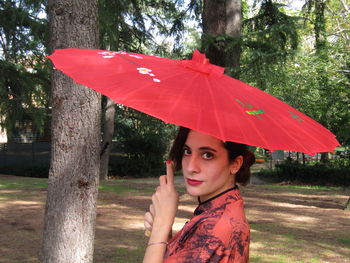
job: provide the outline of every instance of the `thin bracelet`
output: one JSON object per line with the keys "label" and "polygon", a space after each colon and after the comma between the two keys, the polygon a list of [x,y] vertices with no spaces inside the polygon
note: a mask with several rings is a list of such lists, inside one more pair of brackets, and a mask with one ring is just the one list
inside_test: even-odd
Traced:
{"label": "thin bracelet", "polygon": [[161,241],[163,242],[153,242],[148,244],[147,246],[155,245],[160,244],[168,245],[168,242],[165,242]]}

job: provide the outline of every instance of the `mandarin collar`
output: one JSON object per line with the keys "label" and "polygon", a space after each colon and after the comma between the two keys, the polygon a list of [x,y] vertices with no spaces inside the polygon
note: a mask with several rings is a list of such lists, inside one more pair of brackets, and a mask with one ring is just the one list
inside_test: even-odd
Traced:
{"label": "mandarin collar", "polygon": [[194,213],[195,217],[197,215],[199,215],[205,211],[210,209],[212,206],[212,202],[222,196],[231,191],[239,189],[237,185],[235,185],[235,186],[224,191],[214,196],[203,202],[201,202],[199,196],[198,199],[199,204],[198,206],[195,210]]}

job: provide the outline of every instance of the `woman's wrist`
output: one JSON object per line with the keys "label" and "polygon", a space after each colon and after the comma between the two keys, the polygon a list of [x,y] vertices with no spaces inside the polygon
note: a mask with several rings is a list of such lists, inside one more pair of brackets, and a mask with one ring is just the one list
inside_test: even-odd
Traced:
{"label": "woman's wrist", "polygon": [[147,246],[158,245],[168,245],[168,242],[162,241],[158,241],[160,242],[149,242]]}
{"label": "woman's wrist", "polygon": [[170,227],[161,225],[154,224],[152,230],[151,235],[149,241],[149,243],[160,242],[167,242],[169,239],[170,234],[172,230],[171,225]]}
{"label": "woman's wrist", "polygon": [[155,228],[153,227],[164,229],[171,229],[174,221],[174,219],[171,220],[171,219],[164,220],[163,218],[157,218],[157,216],[154,220],[152,227]]}
{"label": "woman's wrist", "polygon": [[168,241],[169,233],[169,232],[158,231],[156,232],[152,231],[152,233],[149,239],[149,243],[158,242],[166,242]]}

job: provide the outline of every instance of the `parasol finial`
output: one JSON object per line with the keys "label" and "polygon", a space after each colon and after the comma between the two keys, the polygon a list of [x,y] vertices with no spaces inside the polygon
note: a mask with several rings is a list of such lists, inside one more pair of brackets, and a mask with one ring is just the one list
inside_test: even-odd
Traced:
{"label": "parasol finial", "polygon": [[192,60],[184,60],[180,61],[180,64],[184,67],[189,68],[198,72],[201,72],[212,76],[221,77],[224,73],[224,68],[211,64],[208,58],[206,58],[205,54],[200,53],[198,50],[195,50],[192,56]]}

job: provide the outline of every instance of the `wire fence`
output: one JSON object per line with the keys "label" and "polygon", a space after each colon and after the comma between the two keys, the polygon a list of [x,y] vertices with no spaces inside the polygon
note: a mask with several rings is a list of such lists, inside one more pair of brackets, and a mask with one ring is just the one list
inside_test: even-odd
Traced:
{"label": "wire fence", "polygon": [[51,142],[41,142],[21,143],[17,143],[0,143],[0,167],[9,166],[15,166],[38,165],[45,165],[49,164],[51,155]]}
{"label": "wire fence", "polygon": [[[40,165],[49,165],[50,161],[51,153],[51,142],[33,142],[27,143],[11,142],[6,143],[0,143],[0,167],[9,166],[17,166]],[[300,153],[281,151],[276,151],[262,159],[257,156],[257,163],[265,163],[265,166],[269,166],[271,167],[287,158],[290,158],[294,160],[298,160],[301,164],[305,158],[307,162],[320,160],[322,154],[317,154],[313,156],[306,155],[304,156]],[[112,143],[110,162],[120,159],[120,152],[116,148],[116,144]],[[331,159],[341,157],[339,154],[332,154]]]}
{"label": "wire fence", "polygon": [[[26,143],[12,142],[9,143],[0,143],[0,167],[17,166],[19,167],[22,166],[49,165],[51,156],[51,142],[32,142]],[[117,150],[117,144],[112,143],[110,154],[110,162],[118,160],[125,156]]]}

